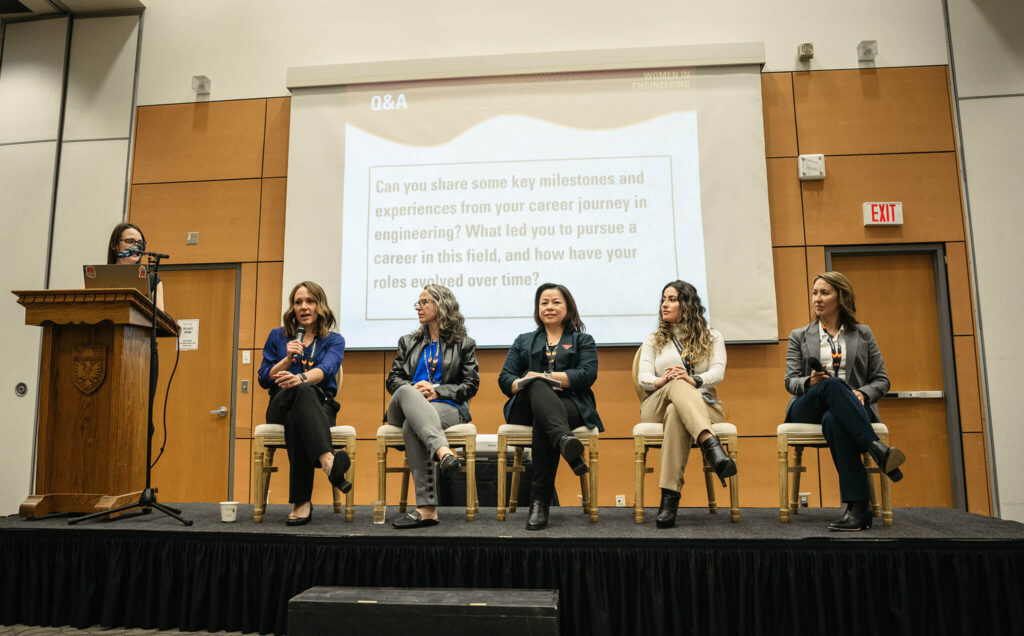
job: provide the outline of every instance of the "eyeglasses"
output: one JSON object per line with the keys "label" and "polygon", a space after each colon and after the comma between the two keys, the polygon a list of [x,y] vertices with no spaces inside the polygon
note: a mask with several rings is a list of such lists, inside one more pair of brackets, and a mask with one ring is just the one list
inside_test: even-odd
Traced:
{"label": "eyeglasses", "polygon": [[124,239],[120,239],[120,243],[122,243],[130,247],[140,244],[144,242],[142,239],[128,238]]}
{"label": "eyeglasses", "polygon": [[425,307],[433,300],[429,299],[422,299],[414,303],[413,307],[416,309],[420,308]]}

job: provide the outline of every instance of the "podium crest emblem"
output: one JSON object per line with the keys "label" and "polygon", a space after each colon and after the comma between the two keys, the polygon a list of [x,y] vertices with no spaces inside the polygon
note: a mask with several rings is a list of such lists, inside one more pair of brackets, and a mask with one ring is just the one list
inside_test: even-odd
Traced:
{"label": "podium crest emblem", "polygon": [[73,364],[72,375],[73,384],[84,394],[90,394],[101,386],[105,378],[106,345],[76,345],[73,350],[72,360]]}

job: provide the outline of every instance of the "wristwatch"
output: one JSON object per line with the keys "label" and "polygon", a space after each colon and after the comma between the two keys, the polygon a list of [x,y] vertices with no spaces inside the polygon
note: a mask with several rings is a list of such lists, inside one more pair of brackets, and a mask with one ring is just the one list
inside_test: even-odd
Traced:
{"label": "wristwatch", "polygon": [[545,371],[545,377],[550,380],[551,378],[552,380],[552,375],[551,371]]}
{"label": "wristwatch", "polygon": [[308,379],[305,373],[303,373],[297,374],[303,383],[304,383],[308,381]]}

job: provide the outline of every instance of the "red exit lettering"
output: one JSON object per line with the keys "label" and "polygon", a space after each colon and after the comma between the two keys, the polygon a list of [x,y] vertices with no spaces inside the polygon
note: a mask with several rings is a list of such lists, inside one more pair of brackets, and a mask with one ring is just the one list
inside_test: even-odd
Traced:
{"label": "red exit lettering", "polygon": [[894,222],[894,216],[893,205],[888,203],[882,204],[871,204],[871,218],[872,222]]}

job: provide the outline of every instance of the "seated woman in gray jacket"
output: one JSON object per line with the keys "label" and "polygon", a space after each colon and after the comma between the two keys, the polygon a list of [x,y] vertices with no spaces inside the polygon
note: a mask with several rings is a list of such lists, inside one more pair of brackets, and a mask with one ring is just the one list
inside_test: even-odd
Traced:
{"label": "seated woman in gray jacket", "polygon": [[461,467],[457,456],[447,445],[444,429],[471,420],[467,401],[476,394],[479,384],[479,370],[475,352],[476,342],[467,336],[463,319],[457,300],[447,287],[432,284],[425,287],[414,306],[421,326],[418,330],[399,339],[396,355],[385,386],[392,396],[386,414],[388,424],[402,428],[408,461],[415,487],[417,509],[393,521],[393,528],[406,529],[437,525],[439,521],[436,511],[437,499],[433,468],[436,460],[443,475],[453,473]]}
{"label": "seated woman in gray jacket", "polygon": [[792,397],[787,408],[785,422],[821,423],[839,477],[841,499],[847,506],[841,518],[829,524],[829,530],[854,531],[869,529],[872,524],[869,483],[860,455],[867,451],[893,482],[903,478],[899,467],[905,460],[903,452],[880,442],[870,423],[880,421],[876,402],[889,391],[890,384],[879,348],[869,327],[857,322],[854,291],[850,279],[838,272],[824,272],[815,277],[813,286],[812,301],[815,317],[808,326],[792,331],[789,338],[785,384]]}

